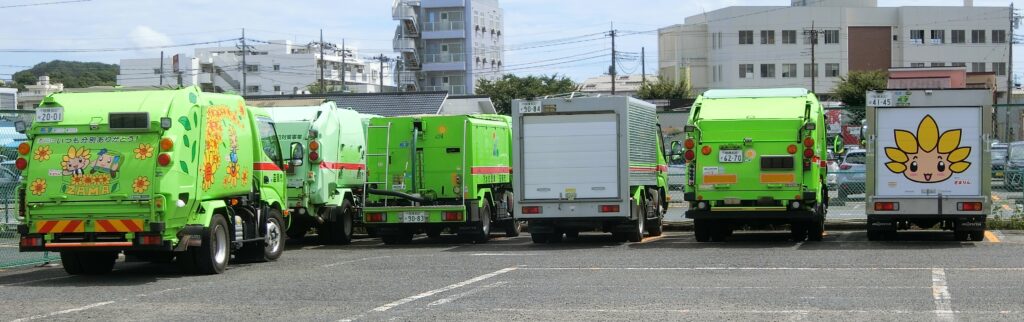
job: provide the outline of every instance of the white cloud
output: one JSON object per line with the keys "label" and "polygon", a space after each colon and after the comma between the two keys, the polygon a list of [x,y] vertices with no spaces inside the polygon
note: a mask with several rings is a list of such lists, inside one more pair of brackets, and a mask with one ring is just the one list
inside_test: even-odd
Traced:
{"label": "white cloud", "polygon": [[173,44],[171,38],[166,35],[155,30],[147,26],[136,26],[129,34],[129,38],[136,47],[149,47],[168,46]]}

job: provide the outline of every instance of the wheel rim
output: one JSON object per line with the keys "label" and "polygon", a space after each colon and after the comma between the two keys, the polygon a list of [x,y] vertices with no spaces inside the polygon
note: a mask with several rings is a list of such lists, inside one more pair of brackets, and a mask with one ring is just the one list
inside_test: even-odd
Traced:
{"label": "wheel rim", "polygon": [[214,259],[218,264],[222,264],[226,262],[227,258],[227,239],[225,230],[222,225],[218,225],[214,227],[214,232],[211,237],[211,241],[215,247],[214,252]]}
{"label": "wheel rim", "polygon": [[489,205],[485,205],[483,209],[483,213],[480,214],[481,220],[481,232],[485,237],[489,235],[490,229],[490,217],[491,213]]}
{"label": "wheel rim", "polygon": [[266,248],[267,252],[272,253],[276,253],[279,249],[281,244],[280,241],[282,235],[280,230],[280,226],[276,219],[270,219],[266,225]]}
{"label": "wheel rim", "polygon": [[346,214],[342,216],[342,221],[343,221],[342,225],[345,236],[351,236],[353,227],[351,218],[352,218],[350,210],[346,210],[345,213]]}

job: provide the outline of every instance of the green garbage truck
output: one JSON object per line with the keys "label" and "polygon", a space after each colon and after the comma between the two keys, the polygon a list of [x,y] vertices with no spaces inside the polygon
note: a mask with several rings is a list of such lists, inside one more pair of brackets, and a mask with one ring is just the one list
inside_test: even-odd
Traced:
{"label": "green garbage truck", "polygon": [[739,226],[753,224],[789,224],[792,239],[819,241],[823,238],[828,193],[826,184],[827,158],[823,109],[815,94],[799,88],[773,89],[709,90],[695,100],[685,131],[687,136],[683,143],[673,142],[673,150],[683,151],[688,173],[684,197],[690,206],[684,215],[694,220],[694,233],[698,242],[723,241]]}
{"label": "green garbage truck", "polygon": [[328,101],[317,106],[265,107],[275,122],[282,151],[285,151],[288,198],[287,206],[292,214],[287,233],[290,238],[302,238],[315,226],[319,242],[326,244],[348,244],[352,241],[353,228],[360,219],[358,215],[362,204],[362,195],[356,192],[362,188],[366,178],[364,116],[354,110],[336,107],[335,102]]}
{"label": "green garbage truck", "polygon": [[372,118],[368,127],[367,160],[369,176],[364,190],[366,203],[363,213],[363,223],[378,234],[386,244],[409,243],[416,233],[424,232],[430,237],[437,237],[446,231],[457,234],[462,238],[481,243],[488,241],[493,226],[504,230],[507,236],[518,236],[521,224],[510,214],[510,206],[513,195],[511,184],[510,117],[498,115],[430,115]]}
{"label": "green garbage truck", "polygon": [[41,102],[34,122],[29,126],[19,122],[15,128],[26,133],[29,140],[19,146],[16,167],[24,172],[24,184],[18,191],[20,250],[24,252],[59,251],[64,270],[70,274],[103,274],[111,271],[119,254],[123,252],[127,259],[160,262],[176,261],[185,271],[210,274],[222,273],[230,259],[258,261],[276,260],[284,251],[285,207],[285,176],[276,132],[269,115],[260,109],[248,107],[240,96],[204,93],[195,87],[173,90],[116,90],[104,92],[51,94]]}

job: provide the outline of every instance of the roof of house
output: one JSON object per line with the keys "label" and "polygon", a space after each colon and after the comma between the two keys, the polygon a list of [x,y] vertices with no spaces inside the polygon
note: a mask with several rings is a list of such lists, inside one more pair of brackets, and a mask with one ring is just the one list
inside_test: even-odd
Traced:
{"label": "roof of house", "polygon": [[428,114],[437,114],[448,97],[448,92],[411,92],[389,93],[325,94],[252,96],[246,97],[246,101],[256,101],[271,100],[275,101],[290,100],[301,100],[318,99],[334,101],[338,107],[351,108],[363,114],[371,114],[383,116],[394,116]]}

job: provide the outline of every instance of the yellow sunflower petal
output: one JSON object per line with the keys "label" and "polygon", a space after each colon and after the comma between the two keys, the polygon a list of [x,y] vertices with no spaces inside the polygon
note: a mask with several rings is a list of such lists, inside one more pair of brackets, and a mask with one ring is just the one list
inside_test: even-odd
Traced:
{"label": "yellow sunflower petal", "polygon": [[902,173],[906,171],[906,166],[904,163],[896,162],[888,162],[890,163],[886,163],[886,167],[891,171],[895,173]]}
{"label": "yellow sunflower petal", "polygon": [[889,148],[885,148],[885,152],[889,159],[893,161],[902,163],[908,161],[908,157],[906,153],[905,153],[899,149],[895,148]]}
{"label": "yellow sunflower petal", "polygon": [[971,163],[967,162],[958,162],[954,163],[949,167],[952,172],[957,173],[961,173],[965,171],[970,167]]}
{"label": "yellow sunflower petal", "polygon": [[937,144],[939,134],[937,125],[934,119],[930,115],[926,115],[924,119],[920,123],[918,128],[917,137],[919,145],[923,151],[928,152],[933,151]]}
{"label": "yellow sunflower petal", "polygon": [[939,140],[938,147],[940,153],[949,153],[959,147],[962,131],[959,129],[944,132],[941,136]]}
{"label": "yellow sunflower petal", "polygon": [[948,157],[948,161],[953,162],[957,162],[965,160],[969,156],[971,151],[971,147],[961,147],[963,148],[956,149],[951,152]]}
{"label": "yellow sunflower petal", "polygon": [[899,149],[907,153],[918,153],[918,143],[916,138],[911,132],[903,130],[895,130],[895,137],[896,143]]}

